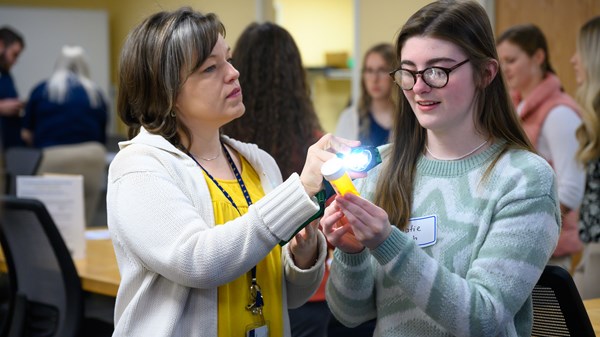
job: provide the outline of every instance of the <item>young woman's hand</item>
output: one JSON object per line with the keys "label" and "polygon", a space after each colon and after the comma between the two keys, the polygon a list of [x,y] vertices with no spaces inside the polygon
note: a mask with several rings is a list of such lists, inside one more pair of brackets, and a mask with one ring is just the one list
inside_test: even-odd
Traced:
{"label": "young woman's hand", "polygon": [[300,178],[303,185],[307,193],[311,196],[313,196],[322,189],[323,176],[321,174],[321,167],[324,162],[334,157],[336,152],[347,152],[352,147],[359,146],[361,141],[354,141],[336,137],[331,134],[327,134],[322,137],[314,144],[309,147],[306,160]]}
{"label": "young woman's hand", "polygon": [[335,200],[325,209],[325,212],[320,222],[323,232],[329,243],[347,253],[358,253],[364,249],[364,245],[359,241],[357,239],[354,234],[351,226],[338,206]]}
{"label": "young woman's hand", "polygon": [[[370,249],[375,249],[384,241],[388,238],[392,230],[387,213],[382,209],[367,200],[353,194],[348,193],[343,197],[337,195],[334,206],[340,210],[331,216],[341,217],[338,213],[342,213],[348,224],[341,225],[348,233],[352,233],[357,242]],[[330,242],[335,245],[331,240],[341,240],[337,237],[343,237],[343,235],[334,232],[340,231],[329,224],[323,224],[324,232]],[[327,210],[323,219],[328,215]],[[330,229],[325,229],[327,225]]]}
{"label": "young woman's hand", "polygon": [[289,245],[290,252],[294,259],[295,265],[302,269],[307,269],[313,266],[318,256],[318,238],[317,236],[319,220],[317,219],[309,224],[294,236]]}

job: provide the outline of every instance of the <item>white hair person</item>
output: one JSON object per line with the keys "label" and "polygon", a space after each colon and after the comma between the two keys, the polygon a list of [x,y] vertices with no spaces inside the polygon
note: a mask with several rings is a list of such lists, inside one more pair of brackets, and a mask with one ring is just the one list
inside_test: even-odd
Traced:
{"label": "white hair person", "polygon": [[85,55],[84,49],[79,46],[67,46],[62,47],[60,55],[56,62],[53,74],[48,82],[48,92],[50,101],[61,103],[65,102],[71,87],[81,85],[85,91],[92,107],[98,107],[101,103],[101,96],[98,87],[89,79],[89,70]]}

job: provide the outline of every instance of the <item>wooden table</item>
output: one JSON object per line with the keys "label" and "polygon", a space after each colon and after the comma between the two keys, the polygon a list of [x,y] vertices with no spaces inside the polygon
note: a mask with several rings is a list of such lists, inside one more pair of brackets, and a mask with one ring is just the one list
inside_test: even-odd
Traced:
{"label": "wooden table", "polygon": [[600,298],[594,298],[596,299],[584,300],[583,302],[591,322],[594,330],[597,336],[600,336]]}
{"label": "wooden table", "polygon": [[[105,238],[99,239],[86,239],[86,255],[85,259],[74,261],[82,283],[82,288],[86,291],[112,297],[116,297],[117,292],[120,282],[120,276],[112,243],[110,239]],[[597,298],[583,301],[596,335],[600,336],[600,298]],[[6,271],[6,267],[3,256],[0,250],[0,270]],[[104,231],[107,229],[102,229],[99,231]]]}
{"label": "wooden table", "polygon": [[74,261],[82,283],[82,287],[85,291],[115,297],[120,283],[120,276],[116,260],[114,249],[111,240],[106,238],[100,239],[86,239],[86,255],[85,259]]}
{"label": "wooden table", "polygon": [[[94,233],[101,238],[92,239],[86,238],[86,258],[74,261],[81,280],[83,290],[94,293],[112,297],[116,297],[117,292],[120,282],[120,276],[117,264],[114,249],[111,240],[105,236],[106,228],[97,230],[88,230]],[[6,272],[7,268],[1,249],[0,252],[0,271]]]}

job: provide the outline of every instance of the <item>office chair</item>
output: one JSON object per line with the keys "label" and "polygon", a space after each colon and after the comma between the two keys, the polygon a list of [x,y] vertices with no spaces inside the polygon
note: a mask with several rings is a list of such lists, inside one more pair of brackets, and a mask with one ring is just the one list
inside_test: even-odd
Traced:
{"label": "office chair", "polygon": [[63,174],[74,174],[83,176],[84,192],[84,207],[86,226],[91,226],[99,204],[103,189],[106,184],[106,149],[103,144],[96,142],[87,142],[77,144],[61,145],[49,147],[43,149],[43,158],[37,170],[38,174],[50,174],[54,173]]}
{"label": "office chair", "polygon": [[67,247],[45,206],[39,200],[17,198],[13,196],[1,196],[0,201],[1,212],[0,223],[0,241],[8,269],[10,289],[10,301],[8,317],[1,336],[49,336],[65,337],[88,336],[110,336],[113,329],[112,325],[98,320],[83,318],[84,308],[83,292],[77,271]]}
{"label": "office chair", "polygon": [[546,337],[563,336],[591,337],[595,336],[592,325],[577,289],[571,276],[566,270],[558,266],[547,265],[532,292],[533,312],[533,319],[532,336]]}
{"label": "office chair", "polygon": [[6,150],[4,156],[6,178],[6,188],[5,192],[12,195],[16,195],[16,177],[19,175],[35,175],[41,163],[43,156],[42,150],[33,148],[23,147],[11,147]]}

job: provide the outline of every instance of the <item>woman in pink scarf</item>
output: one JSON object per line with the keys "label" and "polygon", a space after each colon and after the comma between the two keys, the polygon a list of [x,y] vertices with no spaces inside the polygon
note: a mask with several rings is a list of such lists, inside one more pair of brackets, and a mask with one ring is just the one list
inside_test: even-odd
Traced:
{"label": "woman in pink scarf", "polygon": [[576,161],[575,156],[578,146],[575,132],[581,123],[580,110],[576,102],[563,91],[561,84],[550,64],[547,43],[542,31],[531,23],[511,27],[499,36],[497,43],[497,48],[501,63],[501,68],[504,74],[523,127],[530,140],[537,150],[553,167],[557,176],[559,201],[562,213],[562,229],[557,247],[548,264],[560,265],[567,270],[572,272],[572,254],[582,251],[582,244],[578,236],[578,208],[582,200],[585,183],[585,173],[582,166]]}

